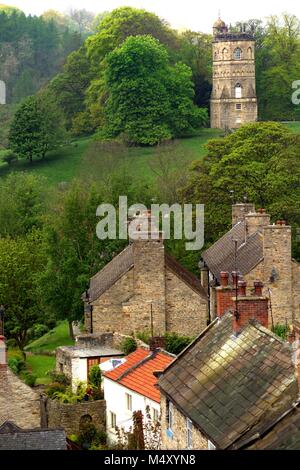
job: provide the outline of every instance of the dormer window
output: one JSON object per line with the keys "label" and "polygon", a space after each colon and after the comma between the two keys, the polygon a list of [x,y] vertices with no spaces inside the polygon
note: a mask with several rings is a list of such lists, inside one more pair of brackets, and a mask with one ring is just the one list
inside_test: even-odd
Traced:
{"label": "dormer window", "polygon": [[234,59],[237,60],[241,60],[242,56],[242,50],[240,48],[236,48],[234,52]]}
{"label": "dormer window", "polygon": [[236,83],[235,90],[235,98],[237,99],[241,99],[242,97],[242,87],[240,83],[238,83],[237,85]]}

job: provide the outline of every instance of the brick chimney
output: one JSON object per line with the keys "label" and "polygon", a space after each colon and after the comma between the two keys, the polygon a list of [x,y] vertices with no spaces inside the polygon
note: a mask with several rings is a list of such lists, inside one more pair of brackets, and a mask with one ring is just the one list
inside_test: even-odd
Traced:
{"label": "brick chimney", "polygon": [[254,281],[254,290],[252,295],[247,294],[247,283],[244,281],[239,281],[238,297],[234,296],[233,299],[234,310],[233,327],[235,333],[238,334],[242,329],[251,319],[255,319],[264,327],[268,328],[268,305],[269,299],[263,295],[262,291],[263,287],[263,283],[259,281]]}
{"label": "brick chimney", "polygon": [[217,315],[219,319],[227,312],[233,308],[233,302],[232,298],[233,294],[233,289],[231,285],[229,285],[229,272],[220,272],[220,286],[216,287],[217,307]]}
{"label": "brick chimney", "polygon": [[254,204],[250,203],[240,203],[238,204],[234,204],[232,207],[232,226],[236,225],[239,222],[244,220],[246,215],[246,214],[255,212],[255,208]]}
{"label": "brick chimney", "polygon": [[154,352],[159,349],[165,349],[166,345],[166,341],[165,337],[152,337],[151,339],[150,337],[149,347],[151,352]]}

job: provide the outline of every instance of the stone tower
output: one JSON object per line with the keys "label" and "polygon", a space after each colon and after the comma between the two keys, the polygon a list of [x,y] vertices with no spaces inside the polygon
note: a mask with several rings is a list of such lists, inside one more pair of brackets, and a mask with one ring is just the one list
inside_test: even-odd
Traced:
{"label": "stone tower", "polygon": [[249,122],[253,122],[257,120],[257,105],[255,75],[255,41],[253,36],[245,31],[235,32],[230,32],[225,23],[219,18],[213,28],[213,88],[211,98],[211,128],[230,129],[238,128],[243,124]]}

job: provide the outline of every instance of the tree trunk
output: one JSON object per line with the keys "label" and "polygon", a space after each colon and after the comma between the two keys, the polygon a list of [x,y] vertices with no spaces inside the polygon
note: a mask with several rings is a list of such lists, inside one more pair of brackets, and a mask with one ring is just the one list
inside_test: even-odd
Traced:
{"label": "tree trunk", "polygon": [[71,321],[68,322],[69,326],[69,334],[71,339],[73,340],[75,339],[74,335],[73,326],[73,322]]}

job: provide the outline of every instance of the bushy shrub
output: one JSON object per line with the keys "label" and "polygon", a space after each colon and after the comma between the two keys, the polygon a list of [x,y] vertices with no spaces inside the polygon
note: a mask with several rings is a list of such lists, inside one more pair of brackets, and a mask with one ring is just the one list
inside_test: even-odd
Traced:
{"label": "bushy shrub", "polygon": [[70,384],[70,379],[63,373],[59,373],[55,370],[52,370],[47,373],[48,376],[50,376],[53,382],[54,383],[58,383],[63,385],[66,386]]}
{"label": "bushy shrub", "polygon": [[49,398],[53,398],[55,393],[64,393],[66,389],[65,385],[62,384],[57,382],[54,382],[50,384],[49,385],[46,389],[46,394],[47,394]]}
{"label": "bushy shrub", "polygon": [[44,324],[35,324],[29,331],[29,338],[30,340],[34,340],[39,338],[41,337],[49,331],[49,327]]}
{"label": "bushy shrub", "polygon": [[23,375],[23,377],[25,384],[31,387],[34,387],[36,383],[37,377],[29,372],[24,372]]}
{"label": "bushy shrub", "polygon": [[98,365],[95,365],[91,367],[89,374],[89,381],[91,385],[97,388],[100,388],[101,386],[102,376],[100,368]]}
{"label": "bushy shrub", "polygon": [[12,165],[14,163],[18,160],[17,155],[11,151],[7,151],[2,158],[3,162],[7,163],[8,165]]}
{"label": "bushy shrub", "polygon": [[175,333],[167,333],[165,337],[166,341],[166,350],[171,353],[177,355],[184,349],[192,342],[192,338],[185,336],[181,336]]}
{"label": "bushy shrub", "polygon": [[12,358],[8,360],[8,365],[13,372],[17,375],[19,375],[21,371],[25,369],[26,368],[25,361],[19,358]]}
{"label": "bushy shrub", "polygon": [[139,339],[139,340],[144,342],[145,344],[149,344],[151,335],[149,332],[145,331],[143,332],[138,332],[136,335],[137,339]]}
{"label": "bushy shrub", "polygon": [[17,344],[16,340],[13,338],[11,338],[6,341],[7,348],[15,348]]}
{"label": "bushy shrub", "polygon": [[137,349],[137,344],[135,339],[130,337],[129,337],[125,339],[124,339],[121,345],[121,348],[125,355],[127,355],[133,352]]}

